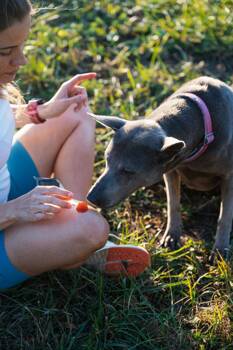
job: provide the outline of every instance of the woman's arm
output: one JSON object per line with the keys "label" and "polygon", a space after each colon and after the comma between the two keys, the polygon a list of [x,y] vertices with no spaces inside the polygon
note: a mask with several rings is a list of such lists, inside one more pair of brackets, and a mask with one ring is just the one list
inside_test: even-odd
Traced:
{"label": "woman's arm", "polygon": [[[96,77],[96,73],[87,73],[75,76],[61,85],[59,89],[52,99],[47,102],[38,105],[36,112],[41,120],[45,120],[57,117],[64,113],[72,104],[75,105],[77,110],[81,109],[83,106],[87,105],[88,101],[87,94],[85,88],[78,85],[85,80],[93,79]],[[19,128],[29,123],[35,122],[31,116],[28,110],[28,105],[26,104],[24,105],[11,105],[13,111],[16,116],[16,127]]]}
{"label": "woman's arm", "polygon": [[75,108],[78,110],[82,108],[83,106],[87,104],[87,96],[86,91],[83,87],[79,87],[77,95],[73,97],[54,100],[51,100],[42,104],[36,104],[35,111],[32,112],[38,116],[35,121],[35,117],[31,116],[30,112],[29,112],[28,108],[30,104],[18,105],[11,105],[12,110],[15,116],[16,128],[21,128],[25,125],[31,123],[40,123],[48,119],[54,118],[60,116],[68,109],[70,105],[74,104]]}
{"label": "woman's arm", "polygon": [[65,189],[54,186],[37,186],[29,192],[13,200],[0,204],[0,230],[4,229],[14,224],[29,222],[34,222],[39,221],[45,219],[51,219],[58,213],[63,209],[69,209],[73,207],[70,201],[73,197],[73,193]]}

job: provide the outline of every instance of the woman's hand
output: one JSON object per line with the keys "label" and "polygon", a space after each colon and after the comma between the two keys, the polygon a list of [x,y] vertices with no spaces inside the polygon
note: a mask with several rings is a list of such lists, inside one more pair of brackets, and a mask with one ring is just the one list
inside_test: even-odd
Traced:
{"label": "woman's hand", "polygon": [[46,219],[52,219],[55,215],[59,213],[64,209],[70,209],[72,206],[69,200],[73,199],[73,194],[65,189],[54,186],[36,186],[33,190],[22,196],[12,201],[12,210],[14,210],[15,221],[19,223],[22,222],[34,222]]}
{"label": "woman's hand", "polygon": [[96,77],[96,73],[88,73],[84,74],[77,75],[61,85],[59,89],[52,99],[46,103],[38,106],[38,110],[39,116],[43,119],[49,119],[60,116],[62,114],[72,105],[75,105],[76,111],[80,110],[83,106],[87,106],[88,100],[87,94],[85,88],[79,86],[80,83],[86,80],[94,79]]}

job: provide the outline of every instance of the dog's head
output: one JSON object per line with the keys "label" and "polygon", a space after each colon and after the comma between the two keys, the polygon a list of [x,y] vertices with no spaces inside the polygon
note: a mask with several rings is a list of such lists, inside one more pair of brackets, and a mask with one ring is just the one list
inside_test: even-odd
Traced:
{"label": "dog's head", "polygon": [[145,186],[149,186],[161,180],[162,176],[166,169],[169,163],[175,159],[184,146],[184,142],[171,137],[167,137],[165,133],[158,123],[151,119],[146,119],[134,121],[127,121],[117,117],[100,116],[89,114],[102,124],[113,129],[115,133],[105,152],[106,167],[103,173],[93,186],[88,195],[88,200],[97,206],[103,208],[112,207],[127,197],[138,188]]}

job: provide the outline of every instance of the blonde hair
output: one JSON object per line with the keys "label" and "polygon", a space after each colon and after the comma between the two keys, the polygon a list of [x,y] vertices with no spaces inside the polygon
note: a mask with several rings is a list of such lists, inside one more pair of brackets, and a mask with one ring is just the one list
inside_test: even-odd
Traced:
{"label": "blonde hair", "polygon": [[1,85],[0,88],[0,98],[5,99],[6,99],[12,104],[21,104],[25,103],[24,99],[19,89],[15,83],[8,83],[10,84]]}

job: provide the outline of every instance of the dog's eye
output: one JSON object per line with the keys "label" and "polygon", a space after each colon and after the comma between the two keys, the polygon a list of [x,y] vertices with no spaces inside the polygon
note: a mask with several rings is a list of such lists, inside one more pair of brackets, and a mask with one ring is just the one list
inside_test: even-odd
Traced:
{"label": "dog's eye", "polygon": [[134,175],[135,173],[136,172],[131,169],[123,168],[122,171],[123,174],[128,175]]}

